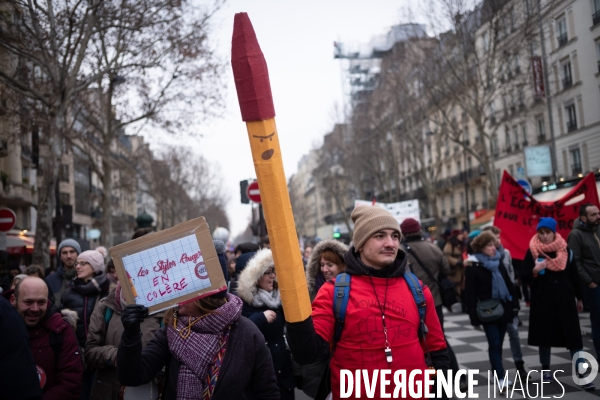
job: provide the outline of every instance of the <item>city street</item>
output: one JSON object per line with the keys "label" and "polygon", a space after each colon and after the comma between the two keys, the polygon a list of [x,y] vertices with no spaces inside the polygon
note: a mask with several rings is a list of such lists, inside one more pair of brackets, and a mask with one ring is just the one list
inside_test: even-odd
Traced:
{"label": "city street", "polygon": [[[484,332],[472,327],[466,314],[459,314],[445,313],[445,330],[448,341],[456,353],[460,369],[479,369],[480,373],[475,392],[479,394],[479,399],[494,398],[493,395],[488,397],[487,386],[487,372],[490,367],[487,350],[488,346]],[[561,398],[565,400],[591,399],[600,397],[600,381],[597,377],[594,382],[599,388],[592,392],[587,392],[580,389],[573,383],[571,376],[571,358],[568,349],[552,348],[551,370],[565,370],[556,374],[563,386],[565,394]],[[521,305],[522,309],[519,314],[523,324],[519,329],[525,367],[528,371],[541,369],[537,347],[527,345],[529,310],[522,301]],[[594,354],[591,333],[589,313],[583,311],[580,315],[580,322],[583,335],[584,351]],[[515,368],[508,340],[508,335],[506,335],[503,347],[503,354],[504,366],[509,372],[510,378],[514,378]],[[560,396],[563,390],[557,382],[550,384],[544,384],[544,397],[551,398]],[[537,396],[535,386],[530,383],[530,398],[542,398],[539,390],[540,374],[534,371],[530,376],[531,382],[538,382]],[[511,398],[520,399],[524,398],[520,391],[515,391],[513,395],[503,396],[497,392],[495,398]],[[301,391],[296,389],[296,400],[306,400],[310,399]]]}

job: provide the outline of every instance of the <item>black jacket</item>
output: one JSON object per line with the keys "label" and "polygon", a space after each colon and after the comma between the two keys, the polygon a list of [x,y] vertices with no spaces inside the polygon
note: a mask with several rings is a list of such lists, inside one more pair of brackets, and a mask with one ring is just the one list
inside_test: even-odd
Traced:
{"label": "black jacket", "polygon": [[[529,325],[528,344],[533,346],[558,347],[580,350],[583,346],[579,318],[577,311],[575,299],[582,299],[583,294],[580,285],[578,271],[568,257],[565,270],[558,272],[551,271],[547,269],[545,273],[534,278],[532,271],[536,264],[530,249],[525,254],[523,275],[531,281],[531,303]],[[550,258],[555,258],[556,253],[547,253]]]}
{"label": "black jacket", "polygon": [[467,263],[468,265],[465,269],[465,287],[467,307],[472,325],[501,324],[506,324],[513,321],[515,314],[514,310],[518,310],[519,305],[514,286],[509,277],[505,267],[500,259],[499,270],[503,278],[507,288],[513,300],[507,302],[501,302],[504,309],[504,317],[499,320],[487,323],[482,323],[477,316],[476,308],[479,301],[488,300],[492,298],[492,273],[484,267],[479,262]]}
{"label": "black jacket", "polygon": [[76,334],[80,347],[84,348],[87,336],[91,316],[96,302],[108,295],[110,283],[103,272],[102,272],[86,283],[80,279],[76,279],[70,283],[68,288],[63,295],[61,301],[61,309],[70,309],[77,312],[78,316]]}
{"label": "black jacket", "polygon": [[[243,316],[233,324],[228,340],[225,354],[213,396],[213,400],[228,399],[279,399],[280,397],[272,361],[263,336],[255,325]],[[121,384],[127,386],[137,386],[150,382],[166,365],[167,373],[166,394],[162,397],[167,400],[175,400],[177,396],[177,386],[179,370],[181,363],[172,356],[169,347],[166,332],[167,326],[158,330],[153,340],[142,350],[141,336],[132,340],[124,333],[117,354],[117,374]],[[200,393],[198,398],[202,397]]]}

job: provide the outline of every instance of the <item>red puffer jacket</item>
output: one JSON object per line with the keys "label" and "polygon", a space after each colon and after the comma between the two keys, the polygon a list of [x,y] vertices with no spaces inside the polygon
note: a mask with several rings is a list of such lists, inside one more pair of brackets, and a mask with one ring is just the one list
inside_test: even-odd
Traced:
{"label": "red puffer jacket", "polygon": [[[38,374],[41,381],[44,400],[75,400],[79,399],[82,384],[83,368],[79,345],[72,327],[63,319],[61,314],[53,307],[48,310],[45,321],[35,329],[28,329],[32,353],[38,369]],[[60,351],[57,357],[52,343],[63,342],[59,345],[54,344],[54,348]]]}
{"label": "red puffer jacket", "polygon": [[[425,359],[425,346],[418,338],[418,330],[420,319],[414,298],[406,282],[403,277],[383,278],[353,275],[344,328],[341,339],[337,344],[331,363],[332,389],[334,399],[340,398],[340,370],[368,370],[371,377],[374,369],[407,370],[407,377],[412,369],[427,370]],[[323,338],[332,338],[335,327],[335,317],[332,309],[333,301],[334,285],[329,281],[320,290],[312,305],[313,309],[312,316],[316,333]],[[426,344],[430,352],[446,349],[446,344],[436,312],[433,297],[426,286],[424,292],[426,303],[426,315],[425,322],[429,332],[426,336]],[[384,354],[385,342],[381,313],[374,291],[374,286],[382,306],[386,295],[386,280],[388,285],[385,303],[385,317],[393,361],[388,363]],[[394,388],[393,379],[388,375],[393,384],[387,387],[387,392],[391,394]],[[361,380],[361,394],[366,395],[364,381]],[[377,399],[381,391],[378,384],[375,393]]]}

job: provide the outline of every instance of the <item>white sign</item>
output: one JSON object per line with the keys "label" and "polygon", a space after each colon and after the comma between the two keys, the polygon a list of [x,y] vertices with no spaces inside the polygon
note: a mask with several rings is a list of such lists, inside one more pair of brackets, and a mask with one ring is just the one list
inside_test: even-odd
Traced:
{"label": "white sign", "polygon": [[[408,201],[399,202],[393,203],[382,203],[376,202],[375,205],[379,206],[387,210],[395,217],[400,225],[405,219],[410,218],[420,221],[420,217],[419,200],[410,200]],[[359,205],[372,205],[372,201],[355,200],[355,207]]]}
{"label": "white sign", "polygon": [[159,246],[123,257],[122,261],[125,269],[130,277],[137,293],[136,304],[141,304],[147,307],[172,300],[191,293],[197,292],[210,287],[211,283],[197,239],[195,235],[190,235],[183,238],[163,244]]}
{"label": "white sign", "polygon": [[524,149],[527,174],[528,177],[534,177],[551,176],[553,175],[550,148],[549,146],[537,146],[533,147],[527,147]]}

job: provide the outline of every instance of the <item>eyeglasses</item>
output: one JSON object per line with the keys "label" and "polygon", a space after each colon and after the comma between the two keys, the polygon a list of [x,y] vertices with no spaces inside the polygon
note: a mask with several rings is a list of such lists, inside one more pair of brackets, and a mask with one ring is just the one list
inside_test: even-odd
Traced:
{"label": "eyeglasses", "polygon": [[276,274],[274,269],[271,269],[266,271],[265,270],[264,275],[271,275],[275,276]]}
{"label": "eyeglasses", "polygon": [[91,265],[90,263],[85,261],[80,261],[82,262],[76,262],[75,266],[76,265],[79,265],[83,267],[86,265]]}

